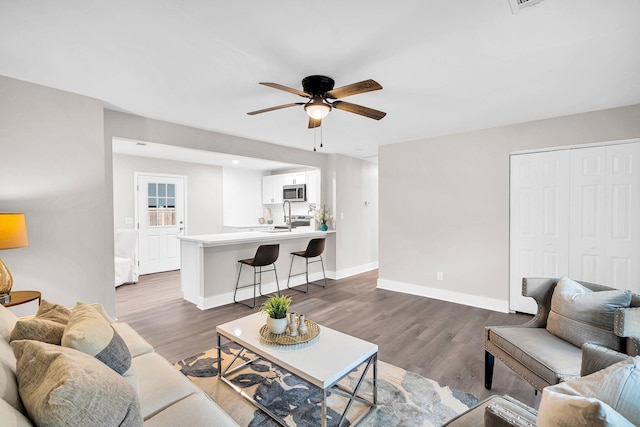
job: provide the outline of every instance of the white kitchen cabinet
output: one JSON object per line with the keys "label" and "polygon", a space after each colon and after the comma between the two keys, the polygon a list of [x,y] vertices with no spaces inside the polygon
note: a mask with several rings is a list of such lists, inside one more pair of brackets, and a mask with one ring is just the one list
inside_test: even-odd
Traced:
{"label": "white kitchen cabinet", "polygon": [[285,180],[285,175],[269,175],[262,177],[262,194],[263,204],[279,204],[283,202],[283,197],[282,190]]}
{"label": "white kitchen cabinet", "polygon": [[[299,173],[283,174],[278,176],[284,177],[283,178],[282,185],[294,185],[305,184],[306,182],[306,177],[304,171]],[[278,175],[273,175],[276,176]]]}
{"label": "white kitchen cabinet", "polygon": [[305,180],[306,184],[306,191],[307,203],[316,205],[320,203],[319,190],[319,172],[316,170],[306,172],[306,176]]}

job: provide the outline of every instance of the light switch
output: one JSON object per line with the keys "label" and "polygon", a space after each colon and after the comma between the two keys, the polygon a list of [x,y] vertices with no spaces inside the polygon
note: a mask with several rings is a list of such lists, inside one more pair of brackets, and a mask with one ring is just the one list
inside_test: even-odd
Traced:
{"label": "light switch", "polygon": [[128,225],[133,225],[134,222],[133,217],[125,217],[125,224]]}

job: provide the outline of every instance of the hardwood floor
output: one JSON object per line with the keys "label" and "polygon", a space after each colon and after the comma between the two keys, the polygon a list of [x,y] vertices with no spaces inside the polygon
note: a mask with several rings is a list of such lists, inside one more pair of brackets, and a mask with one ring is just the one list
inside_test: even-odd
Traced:
{"label": "hardwood floor", "polygon": [[[490,325],[523,324],[532,317],[524,314],[505,314],[417,296],[376,289],[377,270],[336,281],[329,280],[326,288],[311,286],[309,295],[287,289],[286,294],[293,297],[292,309],[323,325],[378,344],[379,348],[379,359],[460,390],[472,393],[481,400],[492,394],[508,394],[535,408],[539,403],[539,396],[534,396],[534,389],[500,362],[496,361],[492,391],[485,390],[483,384],[484,369],[483,328]],[[183,300],[180,286],[179,271],[141,276],[139,284],[119,286],[116,291],[116,312],[118,320],[127,322],[155,347],[156,351],[173,363],[184,358],[214,347],[216,343],[215,325],[259,311],[237,304],[232,304],[204,311]]]}

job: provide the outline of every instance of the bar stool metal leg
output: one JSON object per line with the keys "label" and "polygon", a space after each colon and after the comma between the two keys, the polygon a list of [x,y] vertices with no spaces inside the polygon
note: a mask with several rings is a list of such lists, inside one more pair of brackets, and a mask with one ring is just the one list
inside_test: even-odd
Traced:
{"label": "bar stool metal leg", "polygon": [[256,303],[255,278],[255,267],[254,270],[254,276],[253,297],[253,305],[250,305],[240,301],[237,301],[236,297],[240,278],[243,264],[240,264],[240,267],[237,280],[236,287],[234,293],[234,301],[235,303],[239,303],[248,307],[252,309],[255,307]]}

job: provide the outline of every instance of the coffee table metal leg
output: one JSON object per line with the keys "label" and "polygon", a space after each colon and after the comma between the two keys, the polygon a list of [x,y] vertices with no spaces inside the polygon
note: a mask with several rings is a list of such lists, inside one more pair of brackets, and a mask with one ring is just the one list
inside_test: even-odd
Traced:
{"label": "coffee table metal leg", "polygon": [[321,413],[321,426],[324,427],[326,426],[327,418],[327,390],[323,388],[322,392]]}
{"label": "coffee table metal leg", "polygon": [[[366,365],[361,376],[358,381],[355,388],[352,390],[338,383],[334,384],[331,388],[333,392],[349,399],[349,401],[345,408],[337,425],[340,427],[345,420],[350,409],[354,401],[370,406],[370,408],[354,421],[353,425],[358,424],[377,404],[377,352],[366,361]],[[358,394],[361,386],[364,383],[369,370],[373,365],[372,400],[368,400],[364,397]]]}

